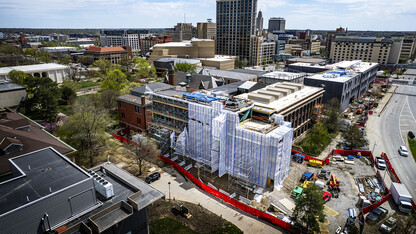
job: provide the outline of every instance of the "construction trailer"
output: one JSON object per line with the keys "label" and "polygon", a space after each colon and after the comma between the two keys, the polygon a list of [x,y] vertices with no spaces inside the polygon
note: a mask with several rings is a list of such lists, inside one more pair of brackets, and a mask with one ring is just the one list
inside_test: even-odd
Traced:
{"label": "construction trailer", "polygon": [[[260,121],[252,118],[254,102],[237,98],[229,99],[216,97],[201,93],[190,93],[168,90],[152,94],[151,98],[154,104],[153,109],[152,132],[174,148],[175,153],[189,159],[208,169],[210,173],[215,173],[221,177],[228,173],[230,192],[237,192],[237,187],[248,189],[257,186],[265,187],[274,186],[280,186],[283,181],[289,174],[293,133],[293,129],[290,123],[283,120],[283,116],[273,115],[268,121]],[[162,131],[170,130],[171,137],[162,137]]]}

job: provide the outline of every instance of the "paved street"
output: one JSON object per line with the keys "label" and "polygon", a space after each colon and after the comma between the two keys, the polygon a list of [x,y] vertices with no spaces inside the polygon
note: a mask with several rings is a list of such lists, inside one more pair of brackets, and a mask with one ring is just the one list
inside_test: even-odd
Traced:
{"label": "paved street", "polygon": [[403,157],[399,155],[398,150],[399,146],[404,145],[408,146],[407,137],[407,132],[411,130],[416,133],[416,86],[399,86],[393,95],[389,103],[380,117],[372,116],[373,120],[369,121],[369,125],[367,127],[370,140],[370,148],[374,149],[374,154],[378,156],[382,152],[386,152],[392,164],[401,180],[407,187],[414,198],[416,198],[416,165],[413,157]]}
{"label": "paved street", "polygon": [[171,199],[175,198],[177,200],[185,201],[200,205],[214,213],[222,217],[235,225],[245,233],[284,233],[284,230],[276,228],[265,222],[254,217],[242,214],[239,210],[233,208],[197,188],[192,182],[186,181],[182,175],[172,169],[167,169],[165,173],[162,173],[160,180],[151,183],[151,186],[165,193],[166,195],[166,199],[169,199],[169,187],[168,182],[171,182],[170,187],[170,193]]}

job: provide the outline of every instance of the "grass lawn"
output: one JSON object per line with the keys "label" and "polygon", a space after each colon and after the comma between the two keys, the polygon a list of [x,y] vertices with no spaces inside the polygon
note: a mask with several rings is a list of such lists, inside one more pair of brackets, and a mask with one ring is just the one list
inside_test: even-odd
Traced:
{"label": "grass lawn", "polygon": [[77,84],[79,89],[90,87],[97,86],[99,85],[99,83],[90,81],[85,81],[83,82],[78,82]]}
{"label": "grass lawn", "polygon": [[150,233],[157,233],[164,234],[164,233],[168,234],[175,233],[188,234],[198,233],[187,227],[180,222],[176,220],[169,218],[163,218],[158,220],[152,221],[149,223],[149,227]]}
{"label": "grass lawn", "polygon": [[415,160],[416,160],[416,141],[413,139],[408,138],[408,142],[409,144],[410,150]]}
{"label": "grass lawn", "polygon": [[67,116],[72,114],[72,110],[70,109],[70,105],[61,105],[59,106],[58,107],[58,112],[62,113],[66,115],[67,115]]}

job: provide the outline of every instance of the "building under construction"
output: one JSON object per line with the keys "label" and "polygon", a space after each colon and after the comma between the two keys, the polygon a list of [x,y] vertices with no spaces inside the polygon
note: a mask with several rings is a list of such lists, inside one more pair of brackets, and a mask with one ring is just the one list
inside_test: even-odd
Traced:
{"label": "building under construction", "polygon": [[255,185],[265,187],[272,185],[279,186],[289,174],[291,150],[293,135],[293,130],[290,122],[285,122],[282,115],[271,115],[269,119],[263,120],[257,120],[253,118],[253,112],[254,102],[250,100],[234,98],[229,99],[197,92],[189,93],[172,89],[153,93],[150,97],[153,103],[153,117],[149,131],[154,136],[168,148],[173,148],[177,156],[173,155],[171,160],[178,160],[187,170],[192,167],[189,163],[193,162],[207,169],[210,173],[222,176],[228,173],[230,186],[233,180],[240,187],[251,188]]}

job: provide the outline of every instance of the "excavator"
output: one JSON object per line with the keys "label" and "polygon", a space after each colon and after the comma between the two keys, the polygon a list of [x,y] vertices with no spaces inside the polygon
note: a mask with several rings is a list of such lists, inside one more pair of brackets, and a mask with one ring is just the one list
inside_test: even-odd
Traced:
{"label": "excavator", "polygon": [[339,193],[340,179],[336,177],[334,173],[332,173],[329,181],[329,187],[333,196],[333,197],[338,198]]}

